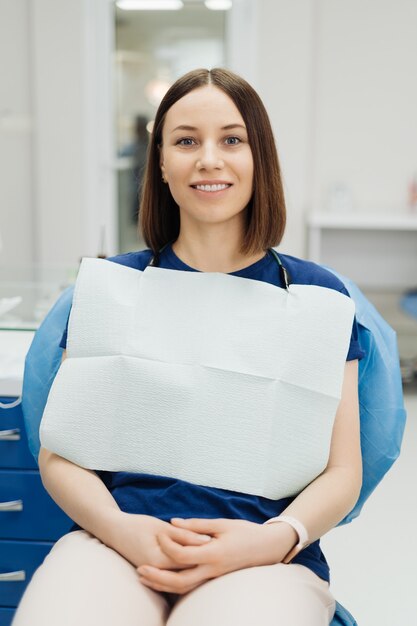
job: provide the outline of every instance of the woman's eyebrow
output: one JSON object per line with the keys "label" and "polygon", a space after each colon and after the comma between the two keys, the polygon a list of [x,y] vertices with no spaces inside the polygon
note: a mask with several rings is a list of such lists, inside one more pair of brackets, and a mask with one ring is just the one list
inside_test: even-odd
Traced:
{"label": "woman's eyebrow", "polygon": [[245,130],[246,130],[246,126],[238,123],[233,123],[222,127],[222,130],[227,130],[235,128],[241,128]]}
{"label": "woman's eyebrow", "polygon": [[[196,131],[199,129],[198,128],[188,125],[179,125],[170,132],[173,133],[176,131],[181,130],[192,131]],[[235,128],[241,128],[245,130],[247,129],[244,125],[237,123],[233,123],[222,127],[221,130],[229,130]]]}

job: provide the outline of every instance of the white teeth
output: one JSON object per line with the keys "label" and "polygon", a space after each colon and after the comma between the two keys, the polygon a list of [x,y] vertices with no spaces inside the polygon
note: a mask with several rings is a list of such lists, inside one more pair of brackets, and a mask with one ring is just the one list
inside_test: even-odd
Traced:
{"label": "white teeth", "polygon": [[196,189],[203,191],[213,192],[225,189],[229,187],[231,185],[225,184],[215,184],[213,185],[196,185]]}

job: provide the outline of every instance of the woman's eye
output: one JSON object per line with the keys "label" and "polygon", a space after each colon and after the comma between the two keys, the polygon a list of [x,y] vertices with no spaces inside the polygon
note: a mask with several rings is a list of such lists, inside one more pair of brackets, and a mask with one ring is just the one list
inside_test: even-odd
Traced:
{"label": "woman's eye", "polygon": [[188,146],[193,145],[194,140],[191,138],[182,138],[177,141],[177,145],[179,145]]}
{"label": "woman's eye", "polygon": [[228,145],[236,145],[241,142],[240,138],[235,136],[230,136],[232,137],[227,137],[226,140],[225,140]]}

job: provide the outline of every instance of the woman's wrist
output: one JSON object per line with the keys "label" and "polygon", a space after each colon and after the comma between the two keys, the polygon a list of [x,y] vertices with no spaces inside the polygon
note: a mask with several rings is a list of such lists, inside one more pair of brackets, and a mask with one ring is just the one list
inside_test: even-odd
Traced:
{"label": "woman's wrist", "polygon": [[294,557],[306,547],[308,546],[310,542],[307,530],[301,521],[289,515],[281,514],[280,516],[269,519],[264,523],[267,525],[278,523],[283,523],[293,528],[297,535],[298,541],[285,556],[282,561],[283,563],[287,564],[291,562]]}
{"label": "woman's wrist", "polygon": [[109,547],[116,549],[121,533],[121,526],[123,523],[123,518],[128,514],[123,512],[119,508],[108,507],[110,508],[103,509],[96,517],[93,533],[103,543]]}
{"label": "woman's wrist", "polygon": [[262,564],[269,564],[280,563],[298,542],[298,535],[294,528],[288,524],[279,522],[276,522],[268,524],[263,524],[262,527],[265,537],[265,546],[264,561]]}

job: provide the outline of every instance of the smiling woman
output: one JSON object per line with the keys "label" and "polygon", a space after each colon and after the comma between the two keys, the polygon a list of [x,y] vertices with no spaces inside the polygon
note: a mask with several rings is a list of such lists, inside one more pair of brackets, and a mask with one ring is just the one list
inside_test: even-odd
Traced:
{"label": "smiling woman", "polygon": [[[212,85],[207,85],[191,92],[175,103],[167,113],[162,135],[160,164],[163,176],[178,207],[180,217],[181,231],[174,248],[177,254],[187,247],[187,241],[183,241],[184,237],[192,241],[203,223],[208,237],[217,242],[228,241],[235,249],[244,231],[246,216],[253,189],[253,159],[243,119],[232,100],[220,89]],[[231,133],[240,131],[240,136]],[[190,124],[185,125],[187,119]]]}
{"label": "smiling woman", "polygon": [[[202,69],[191,72],[175,83],[160,104],[155,120],[140,211],[140,228],[146,243],[157,252],[168,240],[175,241],[173,249],[195,266],[197,259],[201,262],[205,255],[204,250],[191,249],[196,240],[196,233],[204,234],[206,243],[217,250],[216,254],[211,253],[212,263],[206,258],[200,269],[207,271],[231,271],[241,266],[242,259],[253,261],[262,258],[267,248],[278,245],[285,229],[286,211],[279,164],[272,131],[267,113],[259,96],[246,81],[227,70],[216,68],[210,71]],[[207,189],[211,185],[227,185],[223,188]]]}
{"label": "smiling woman", "polygon": [[[148,154],[139,221],[148,249],[108,259],[83,259],[77,281],[68,332],[68,352],[51,389],[41,423],[40,474],[48,492],[76,523],[73,531],[58,541],[28,587],[16,615],[14,626],[54,624],[149,626],[251,626],[255,623],[315,626],[330,624],[336,605],[329,588],[329,568],[318,539],[341,521],[357,502],[362,481],[358,400],[358,361],[364,354],[359,345],[353,302],[343,285],[333,274],[312,263],[273,250],[280,242],[285,228],[285,207],[279,164],[270,122],[261,99],[247,82],[226,69],[196,70],[179,79],[167,92],[157,112]],[[62,605],[66,607],[66,620],[62,621]],[[67,348],[66,332],[60,345]]]}

